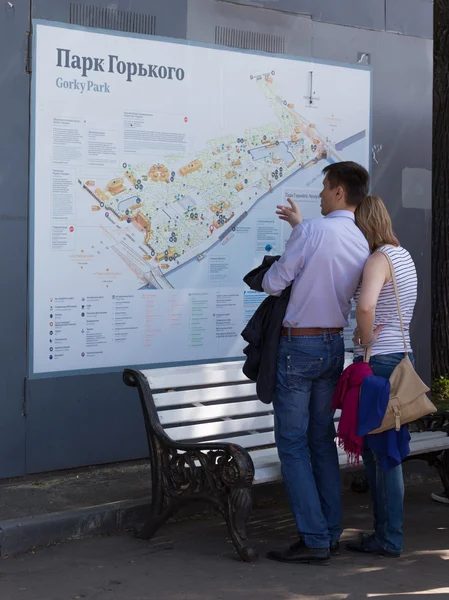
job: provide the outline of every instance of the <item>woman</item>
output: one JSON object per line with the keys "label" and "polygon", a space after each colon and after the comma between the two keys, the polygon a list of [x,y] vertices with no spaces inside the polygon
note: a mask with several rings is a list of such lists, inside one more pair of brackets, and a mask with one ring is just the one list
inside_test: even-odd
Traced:
{"label": "woman", "polygon": [[[357,209],[355,215],[357,224],[369,242],[371,254],[365,265],[362,281],[355,298],[357,303],[356,313],[357,327],[354,333],[355,360],[363,360],[364,351],[371,347],[370,365],[375,375],[389,379],[393,371],[404,356],[404,343],[389,263],[386,254],[391,259],[396,277],[407,346],[410,350],[409,328],[417,298],[417,277],[415,265],[408,251],[401,246],[393,231],[391,219],[382,200],[375,196],[367,196]],[[362,534],[360,542],[347,545],[350,550],[367,553],[398,557],[402,551],[402,535],[404,484],[401,464],[387,471],[381,469],[380,455],[366,448],[363,457],[372,498],[375,531],[372,535]],[[409,356],[413,363],[413,355],[410,351]]]}

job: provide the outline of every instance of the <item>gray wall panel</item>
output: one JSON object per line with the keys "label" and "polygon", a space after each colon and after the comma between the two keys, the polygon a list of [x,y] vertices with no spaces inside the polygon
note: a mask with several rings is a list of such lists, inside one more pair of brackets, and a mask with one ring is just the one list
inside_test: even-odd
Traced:
{"label": "gray wall panel", "polygon": [[432,39],[433,35],[433,0],[341,0],[337,1],[327,0],[217,0],[221,2],[238,4],[297,14],[311,15],[314,21],[324,22],[376,30],[385,30],[404,34]]}
{"label": "gray wall panel", "polygon": [[385,30],[385,0],[338,0],[338,2],[327,0],[219,0],[225,2],[229,2],[256,7],[260,7],[277,11],[283,11],[291,13],[311,15],[313,20],[350,26],[381,30]]}
{"label": "gray wall panel", "polygon": [[0,44],[2,60],[0,71],[0,116],[1,132],[0,155],[0,185],[3,190],[10,189],[10,193],[4,196],[0,204],[0,218],[19,218],[26,219],[27,214],[28,180],[28,175],[29,95],[29,76],[26,72],[27,36],[29,29],[29,9],[25,6],[18,5],[10,10],[5,2],[0,4]]}
{"label": "gray wall panel", "polygon": [[[99,0],[73,0],[73,4],[83,4],[120,10],[153,15],[156,17],[156,35],[163,36],[185,38],[186,34],[187,8],[187,0],[117,0],[113,1]],[[56,21],[69,22],[69,10],[70,4],[69,0],[33,0],[33,18],[37,18]]]}
{"label": "gray wall panel", "polygon": [[411,36],[423,37],[432,39],[433,35],[433,0],[386,0],[386,30],[392,31]]}
{"label": "gray wall panel", "polygon": [[[25,474],[25,419],[22,414],[25,388],[26,360],[26,291],[27,281],[26,270],[27,224],[25,219],[10,219],[0,218],[0,271],[2,275],[3,288],[0,297],[0,313],[2,317],[0,355],[0,478]],[[16,177],[26,177],[26,172],[17,173]],[[18,201],[23,197],[15,196]],[[13,187],[10,180],[9,187]]]}
{"label": "gray wall panel", "polygon": [[280,12],[260,10],[245,6],[235,6],[220,2],[211,2],[211,0],[189,0],[188,7],[187,34],[188,39],[208,43],[215,43],[215,27],[219,25],[244,30],[280,35],[285,38],[285,53],[298,56],[310,56],[311,44],[312,20],[306,17],[287,15]]}
{"label": "gray wall panel", "polygon": [[291,13],[294,14],[299,14],[312,15],[315,6],[318,0],[213,0],[216,2],[220,2],[244,5]]}
{"label": "gray wall panel", "polygon": [[0,140],[0,184],[3,191],[0,207],[0,271],[2,275],[2,292],[0,296],[0,313],[2,317],[0,355],[0,477],[10,477],[25,473],[25,420],[22,415],[22,408],[26,367],[26,330],[27,238],[28,156],[29,108],[29,76],[25,71],[25,61],[27,50],[27,32],[29,28],[29,3],[13,3],[12,9],[5,1],[0,4],[0,49],[3,60],[0,72],[0,129],[2,133]]}
{"label": "gray wall panel", "polygon": [[385,29],[385,15],[384,0],[340,0],[337,2],[329,2],[329,0],[318,0],[314,3],[313,14],[313,20],[356,27],[381,30]]}
{"label": "gray wall panel", "polygon": [[[373,106],[373,144],[375,159],[372,163],[373,191],[384,199],[389,209],[398,235],[403,245],[410,250],[417,265],[419,280],[418,301],[412,328],[412,338],[418,361],[418,369],[426,381],[430,379],[430,255],[431,232],[430,227],[431,186],[426,171],[431,171],[432,143],[432,44],[430,40],[353,29],[350,36],[347,28],[332,25],[313,23],[313,57],[346,62],[357,62],[358,53],[369,53],[373,72],[374,101]],[[403,198],[403,170],[420,169],[416,174],[421,184],[419,199],[422,203],[420,209],[406,208],[411,205],[407,198]]]}
{"label": "gray wall panel", "polygon": [[137,391],[124,385],[119,373],[113,374],[45,379],[30,382],[30,394],[27,423],[27,473],[120,461],[148,456],[144,424]]}

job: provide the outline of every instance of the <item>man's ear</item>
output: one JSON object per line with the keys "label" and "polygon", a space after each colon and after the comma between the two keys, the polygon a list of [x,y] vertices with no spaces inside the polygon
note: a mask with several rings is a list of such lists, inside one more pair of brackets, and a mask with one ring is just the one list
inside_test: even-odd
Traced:
{"label": "man's ear", "polygon": [[344,188],[340,185],[336,187],[336,198],[340,203],[343,199],[344,201],[345,192]]}

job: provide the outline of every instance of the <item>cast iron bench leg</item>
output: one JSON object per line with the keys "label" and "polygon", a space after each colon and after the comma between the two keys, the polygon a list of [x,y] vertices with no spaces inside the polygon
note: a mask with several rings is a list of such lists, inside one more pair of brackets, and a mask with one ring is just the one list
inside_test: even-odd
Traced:
{"label": "cast iron bench leg", "polygon": [[245,562],[252,562],[258,559],[258,554],[256,550],[248,545],[248,540],[246,528],[247,524],[252,508],[252,497],[250,488],[234,488],[230,490],[228,498],[228,505],[227,510],[224,514],[234,546],[241,560]]}

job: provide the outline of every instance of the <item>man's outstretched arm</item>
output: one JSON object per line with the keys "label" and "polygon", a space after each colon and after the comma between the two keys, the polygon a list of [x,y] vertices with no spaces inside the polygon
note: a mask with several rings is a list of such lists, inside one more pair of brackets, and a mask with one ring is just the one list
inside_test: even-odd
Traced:
{"label": "man's outstretched arm", "polygon": [[307,247],[307,235],[301,223],[294,227],[288,241],[284,252],[280,259],[273,264],[264,276],[262,283],[263,290],[269,295],[279,296],[285,288],[289,286],[292,282],[299,274],[305,263]]}

